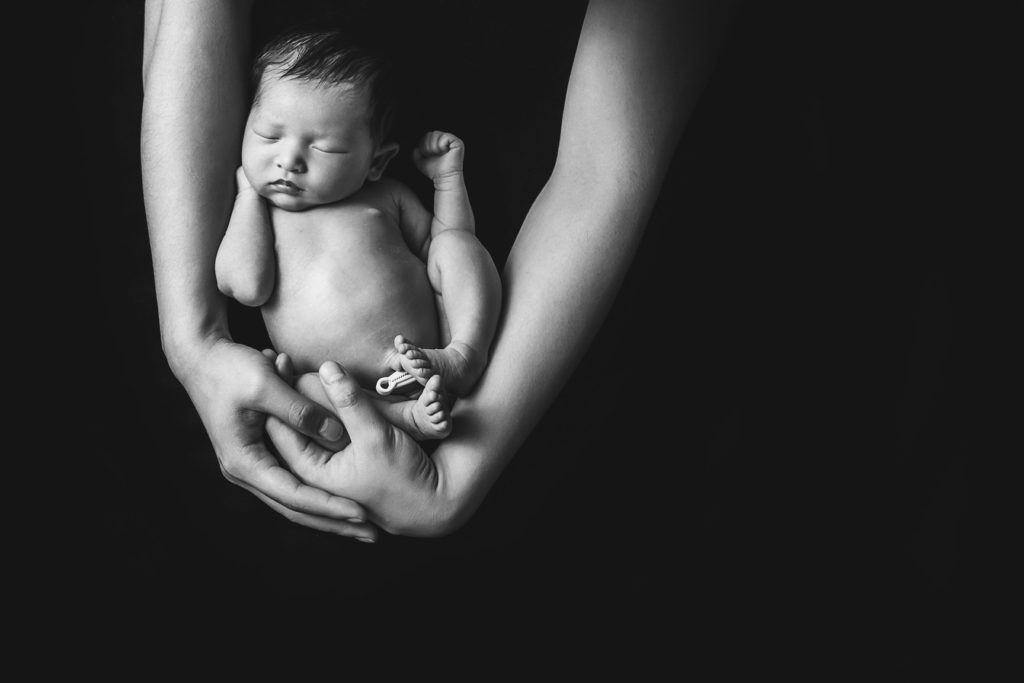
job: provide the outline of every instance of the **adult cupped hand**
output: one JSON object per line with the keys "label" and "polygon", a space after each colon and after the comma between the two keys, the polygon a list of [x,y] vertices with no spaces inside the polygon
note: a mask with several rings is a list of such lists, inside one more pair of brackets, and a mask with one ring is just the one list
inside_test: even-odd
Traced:
{"label": "adult cupped hand", "polygon": [[367,513],[358,503],[302,482],[276,459],[264,442],[265,417],[273,416],[277,424],[287,424],[302,434],[314,434],[325,440],[341,443],[344,432],[341,424],[321,406],[300,394],[277,374],[273,360],[274,354],[264,354],[225,338],[218,338],[203,346],[175,368],[198,412],[214,447],[223,474],[230,481],[248,490],[289,520],[312,528],[366,540],[374,540],[378,533],[372,524],[366,523]]}
{"label": "adult cupped hand", "polygon": [[[268,417],[265,428],[280,456],[297,476],[308,484],[332,493],[359,501],[367,510],[369,519],[386,531],[397,534],[425,536],[444,534],[444,504],[439,492],[442,487],[438,470],[431,458],[412,437],[388,422],[352,376],[339,364],[329,360],[319,368],[319,378],[328,399],[345,426],[351,442],[339,450],[327,447],[279,419]],[[278,357],[278,370],[288,376],[287,360]]]}

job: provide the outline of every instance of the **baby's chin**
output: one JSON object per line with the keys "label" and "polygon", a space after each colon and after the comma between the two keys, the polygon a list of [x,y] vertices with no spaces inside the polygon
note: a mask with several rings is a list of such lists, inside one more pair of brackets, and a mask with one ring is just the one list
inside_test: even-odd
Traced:
{"label": "baby's chin", "polygon": [[293,195],[271,192],[263,195],[269,203],[276,207],[286,211],[299,212],[320,205],[320,202],[313,201],[300,195]]}

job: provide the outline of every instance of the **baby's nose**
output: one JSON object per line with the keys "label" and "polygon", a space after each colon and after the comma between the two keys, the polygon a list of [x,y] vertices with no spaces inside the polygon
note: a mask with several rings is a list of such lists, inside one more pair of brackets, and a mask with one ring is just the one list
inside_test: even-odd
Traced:
{"label": "baby's nose", "polygon": [[278,154],[276,161],[276,165],[283,170],[289,172],[300,173],[305,171],[305,164],[302,155],[294,149],[287,149]]}

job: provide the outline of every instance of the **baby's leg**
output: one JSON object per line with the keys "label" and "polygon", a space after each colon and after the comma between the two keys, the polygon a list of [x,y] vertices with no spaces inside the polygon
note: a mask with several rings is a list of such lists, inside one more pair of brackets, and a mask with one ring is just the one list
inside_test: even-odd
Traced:
{"label": "baby's leg", "polygon": [[458,397],[468,393],[486,366],[490,347],[496,327],[501,305],[500,279],[490,256],[473,234],[459,230],[447,230],[433,237],[428,253],[428,275],[438,303],[441,337],[447,345],[439,349],[421,349],[400,335],[394,341],[401,369],[411,373],[423,384],[434,373],[440,374],[445,388]]}
{"label": "baby's leg", "polygon": [[377,405],[387,420],[407,433],[418,441],[440,439],[449,435],[452,428],[449,409],[443,396],[441,377],[435,374],[430,378],[418,397],[404,401],[392,402],[379,399]]}
{"label": "baby's leg", "polygon": [[[376,405],[384,417],[392,424],[406,432],[415,439],[419,441],[444,438],[451,432],[452,424],[448,407],[443,396],[440,376],[434,375],[416,398],[395,402],[382,399],[375,393],[367,390],[367,394],[375,399]],[[327,408],[333,412],[333,407],[324,390],[317,373],[306,373],[298,377],[296,387],[299,392]],[[318,440],[324,446],[330,449],[333,445]]]}

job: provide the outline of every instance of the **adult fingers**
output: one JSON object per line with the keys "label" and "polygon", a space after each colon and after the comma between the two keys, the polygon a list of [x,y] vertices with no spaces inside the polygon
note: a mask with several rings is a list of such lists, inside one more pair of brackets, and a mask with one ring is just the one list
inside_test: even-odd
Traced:
{"label": "adult fingers", "polygon": [[249,490],[272,499],[292,512],[360,524],[366,519],[366,512],[358,503],[303,483],[279,464],[263,444],[254,444],[244,449],[246,457],[238,459],[245,465],[224,466],[224,474],[231,481]]}
{"label": "adult fingers", "polygon": [[296,511],[288,508],[257,490],[240,482],[235,482],[250,491],[270,507],[290,521],[314,529],[352,538],[361,541],[371,543],[376,541],[379,535],[379,531],[372,523],[355,523],[330,519]]}
{"label": "adult fingers", "polygon": [[303,396],[285,382],[276,380],[267,385],[260,397],[258,407],[261,411],[276,417],[303,434],[310,436],[317,436],[329,442],[336,442],[344,435],[345,429],[335,416],[330,415],[326,409],[310,399]]}
{"label": "adult fingers", "polygon": [[283,352],[275,356],[274,360],[277,373],[290,385],[294,386],[295,378],[295,373],[294,366],[289,356]]}
{"label": "adult fingers", "polygon": [[314,486],[319,486],[322,468],[335,454],[314,441],[314,440],[299,433],[273,416],[268,416],[265,425],[266,432],[278,455],[288,468],[304,481]]}
{"label": "adult fingers", "polygon": [[332,361],[328,361],[320,366],[319,373],[320,379],[328,398],[336,410],[338,415],[344,423],[353,443],[367,445],[379,442],[385,436],[388,426],[383,417],[365,394],[355,379],[338,364]]}

